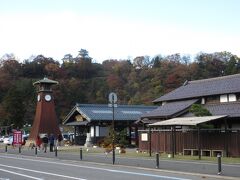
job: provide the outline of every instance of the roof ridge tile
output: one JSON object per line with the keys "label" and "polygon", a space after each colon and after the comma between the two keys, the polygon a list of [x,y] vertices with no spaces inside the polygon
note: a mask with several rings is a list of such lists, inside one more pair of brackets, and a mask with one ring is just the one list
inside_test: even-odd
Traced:
{"label": "roof ridge tile", "polygon": [[205,79],[195,80],[187,82],[189,83],[196,83],[201,82],[212,81],[224,79],[227,79],[240,76],[240,72],[239,74],[236,74],[224,76],[216,77]]}

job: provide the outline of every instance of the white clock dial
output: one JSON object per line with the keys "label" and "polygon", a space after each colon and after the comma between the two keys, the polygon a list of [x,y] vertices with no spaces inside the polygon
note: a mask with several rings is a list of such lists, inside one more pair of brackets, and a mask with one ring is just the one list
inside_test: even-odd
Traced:
{"label": "white clock dial", "polygon": [[40,101],[40,95],[38,95],[37,98],[38,101]]}
{"label": "white clock dial", "polygon": [[50,101],[51,100],[51,96],[47,94],[46,96],[45,94],[45,99],[46,101]]}

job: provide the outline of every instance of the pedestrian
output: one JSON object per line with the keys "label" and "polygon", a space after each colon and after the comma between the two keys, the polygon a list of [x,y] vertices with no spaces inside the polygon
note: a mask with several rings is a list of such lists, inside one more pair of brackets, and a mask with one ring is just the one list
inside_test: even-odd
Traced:
{"label": "pedestrian", "polygon": [[36,139],[36,143],[35,141],[36,145],[36,147],[38,148],[39,152],[41,147],[42,141],[39,135],[38,135]]}
{"label": "pedestrian", "polygon": [[55,138],[53,134],[51,134],[49,138],[50,144],[50,152],[53,152],[53,150]]}
{"label": "pedestrian", "polygon": [[43,146],[44,153],[46,153],[49,139],[48,138],[47,134],[42,138]]}

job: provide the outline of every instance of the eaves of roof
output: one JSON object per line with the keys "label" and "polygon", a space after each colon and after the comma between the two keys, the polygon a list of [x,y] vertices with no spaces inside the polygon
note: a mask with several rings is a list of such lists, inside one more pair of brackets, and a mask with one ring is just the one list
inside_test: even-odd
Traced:
{"label": "eaves of roof", "polygon": [[159,122],[154,123],[149,125],[150,126],[179,126],[177,125],[184,126],[196,126],[200,124],[216,120],[226,118],[224,117],[228,117],[225,115],[221,115],[223,116],[211,116],[195,117],[180,117],[167,120]]}
{"label": "eaves of roof", "polygon": [[70,126],[86,126],[88,123],[88,121],[79,121],[81,122],[77,121],[73,121],[75,122],[66,123],[65,125]]}
{"label": "eaves of roof", "polygon": [[141,116],[141,118],[169,118],[175,115],[176,114],[180,114],[178,113],[182,112],[188,108],[193,104],[199,100],[197,99],[190,99],[192,100],[178,101],[174,102],[170,102],[158,107],[158,108],[152,111]]}

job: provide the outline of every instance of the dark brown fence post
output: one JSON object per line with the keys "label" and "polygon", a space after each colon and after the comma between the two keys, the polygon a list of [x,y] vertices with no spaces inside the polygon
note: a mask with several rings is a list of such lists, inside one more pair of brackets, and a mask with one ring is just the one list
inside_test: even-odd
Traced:
{"label": "dark brown fence post", "polygon": [[149,125],[149,156],[152,156],[151,151],[152,153],[152,149],[151,138],[151,127]]}
{"label": "dark brown fence post", "polygon": [[172,158],[174,158],[174,151],[175,147],[174,142],[174,126],[171,126],[171,148],[172,154]]}
{"label": "dark brown fence post", "polygon": [[197,126],[198,130],[198,152],[199,160],[201,160],[201,145],[200,132],[200,126],[199,125]]}

